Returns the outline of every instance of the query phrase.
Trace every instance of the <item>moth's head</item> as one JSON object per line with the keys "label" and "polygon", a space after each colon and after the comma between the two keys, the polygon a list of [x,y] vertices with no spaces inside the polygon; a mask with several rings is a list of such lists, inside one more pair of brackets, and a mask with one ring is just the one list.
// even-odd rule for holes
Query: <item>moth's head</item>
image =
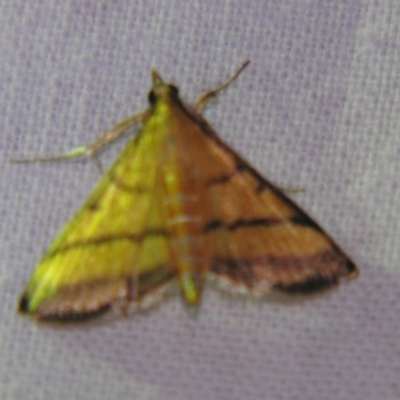
{"label": "moth's head", "polygon": [[153,69],[152,72],[152,88],[148,95],[148,99],[151,106],[155,105],[159,100],[167,101],[171,99],[178,99],[179,95],[178,88],[173,85],[165,83],[157,71]]}

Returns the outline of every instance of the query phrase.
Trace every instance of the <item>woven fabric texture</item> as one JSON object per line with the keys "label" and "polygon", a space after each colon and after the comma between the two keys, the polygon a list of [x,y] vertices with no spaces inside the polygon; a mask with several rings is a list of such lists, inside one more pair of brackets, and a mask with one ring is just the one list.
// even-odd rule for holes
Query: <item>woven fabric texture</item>
{"label": "woven fabric texture", "polygon": [[[0,255],[0,396],[2,400],[107,399],[186,399],[233,400],[248,399],[367,400],[400,399],[400,218],[399,156],[400,152],[400,2],[363,0],[247,0],[196,1],[178,0],[134,1],[62,0],[0,0]],[[360,267],[361,276],[328,293],[305,300],[288,301],[274,298],[258,301],[225,294],[207,287],[198,316],[190,315],[178,295],[150,311],[107,323],[66,326],[39,325],[15,313],[18,299],[37,262],[55,235],[88,195],[100,176],[93,160],[40,164],[14,165],[7,162],[12,155],[56,154],[91,141],[116,123],[146,107],[152,66],[167,80],[179,86],[183,98],[192,103],[207,90],[223,82],[248,58],[252,61],[241,77],[206,110],[204,115],[224,140],[236,149],[268,179],[282,187],[306,188],[305,192],[288,195],[321,224]],[[124,139],[101,154],[102,163],[108,166],[123,148]]]}

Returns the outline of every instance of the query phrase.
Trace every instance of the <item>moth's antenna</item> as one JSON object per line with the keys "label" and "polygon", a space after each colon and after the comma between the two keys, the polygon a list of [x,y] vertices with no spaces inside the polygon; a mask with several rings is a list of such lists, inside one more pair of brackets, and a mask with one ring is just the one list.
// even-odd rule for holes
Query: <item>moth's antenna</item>
{"label": "moth's antenna", "polygon": [[220,86],[215,89],[208,92],[201,96],[198,101],[195,108],[196,112],[201,113],[204,108],[206,102],[230,85],[240,74],[244,69],[250,62],[250,60],[246,60],[235,74],[226,82]]}

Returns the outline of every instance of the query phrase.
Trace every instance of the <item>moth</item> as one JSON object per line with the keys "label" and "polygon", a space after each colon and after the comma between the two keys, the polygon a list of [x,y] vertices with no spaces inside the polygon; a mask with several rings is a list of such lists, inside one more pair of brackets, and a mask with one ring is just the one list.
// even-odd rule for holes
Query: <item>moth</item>
{"label": "moth", "polygon": [[358,275],[357,267],[323,230],[275,186],[269,182],[246,161],[221,140],[201,114],[207,101],[229,85],[247,65],[248,60],[228,82],[202,96],[194,108],[183,103],[175,86],[164,82],[158,72],[152,71],[152,88],[148,96],[149,109],[123,121],[90,145],[77,148],[61,156],[14,161],[46,161],[96,155],[99,150],[122,135],[129,127],[142,123],[139,132],[128,144],[80,209],[67,224],[52,244],[36,268],[19,303],[19,310],[43,320],[66,320],[86,318],[112,310],[125,312],[150,306],[162,297],[170,285],[177,283],[184,300],[189,306],[199,305],[206,280],[212,280],[231,291],[262,296],[274,289],[289,292],[308,292],[336,284],[342,277],[351,278]]}

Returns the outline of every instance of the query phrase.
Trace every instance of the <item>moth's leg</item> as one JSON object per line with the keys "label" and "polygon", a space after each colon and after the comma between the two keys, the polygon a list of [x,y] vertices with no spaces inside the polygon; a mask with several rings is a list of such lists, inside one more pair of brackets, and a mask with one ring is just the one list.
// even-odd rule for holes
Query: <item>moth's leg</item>
{"label": "moth's leg", "polygon": [[278,186],[274,185],[274,188],[280,192],[287,193],[305,193],[306,191],[306,189],[305,188],[297,187],[286,187]]}
{"label": "moth's leg", "polygon": [[127,129],[144,120],[148,115],[148,111],[144,111],[121,122],[106,132],[98,139],[88,145],[75,148],[63,154],[52,156],[44,156],[24,158],[11,158],[9,161],[13,163],[42,162],[66,160],[85,156],[90,157],[95,157],[96,160],[101,171],[101,167],[97,158],[96,155],[100,150],[120,137],[125,133]]}
{"label": "moth's leg", "polygon": [[210,91],[201,96],[197,102],[195,109],[197,113],[201,113],[203,110],[207,101],[216,96],[219,92],[223,90],[231,84],[239,75],[250,62],[250,60],[246,60],[243,64],[235,74],[226,82],[222,85],[213,90]]}

